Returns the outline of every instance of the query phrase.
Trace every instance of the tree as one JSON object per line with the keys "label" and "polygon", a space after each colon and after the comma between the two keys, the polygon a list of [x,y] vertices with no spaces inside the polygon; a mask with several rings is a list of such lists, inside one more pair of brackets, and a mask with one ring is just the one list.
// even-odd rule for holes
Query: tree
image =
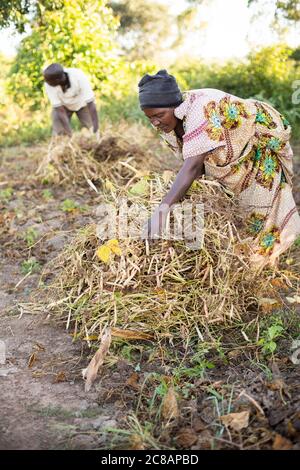
{"label": "tree", "polygon": [[27,25],[33,17],[36,19],[43,14],[44,9],[50,10],[54,10],[59,9],[63,7],[63,0],[0,0],[0,28],[12,26],[20,33],[24,32],[26,23]]}
{"label": "tree", "polygon": [[15,62],[11,69],[9,79],[8,88],[20,105],[25,106],[37,106],[43,98],[43,80],[42,71],[45,66],[52,62],[59,62],[66,66],[74,66],[80,68],[89,74],[95,88],[101,88],[103,94],[108,90],[110,75],[114,74],[118,61],[115,53],[113,38],[118,26],[118,21],[113,17],[112,10],[108,7],[105,0],[60,0],[60,8],[53,8],[53,3],[49,10],[46,5],[39,4],[39,11],[31,22],[31,34],[21,41]]}
{"label": "tree", "polygon": [[[277,19],[281,16],[285,19],[294,22],[296,22],[300,20],[300,1],[298,0],[276,0],[276,8],[275,15]],[[257,3],[262,0],[248,0],[248,5],[250,5],[254,3]]]}
{"label": "tree", "polygon": [[118,31],[119,41],[123,51],[131,59],[143,59],[151,57],[159,50],[163,49],[165,43],[170,31],[173,19],[169,12],[169,8],[162,3],[157,3],[150,0],[112,0],[109,5],[120,22],[120,26]]}

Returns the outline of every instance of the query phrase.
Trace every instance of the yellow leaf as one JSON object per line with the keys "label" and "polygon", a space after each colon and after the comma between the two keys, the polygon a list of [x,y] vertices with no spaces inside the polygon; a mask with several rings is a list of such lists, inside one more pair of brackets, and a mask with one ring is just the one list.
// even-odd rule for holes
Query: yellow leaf
{"label": "yellow leaf", "polygon": [[115,191],[115,187],[113,183],[110,180],[106,179],[104,184],[105,188],[106,189],[111,191]]}
{"label": "yellow leaf", "polygon": [[119,246],[119,241],[116,239],[110,239],[112,240],[108,240],[106,244],[106,246],[111,247],[115,246]]}
{"label": "yellow leaf", "polygon": [[119,243],[117,239],[112,239],[107,242],[106,245],[107,246],[110,248],[111,252],[119,256],[123,255],[122,254],[122,251],[120,247],[119,248]]}
{"label": "yellow leaf", "polygon": [[149,334],[133,330],[128,330],[116,328],[112,328],[111,331],[112,336],[113,336],[125,339],[140,340],[152,340],[153,336]]}
{"label": "yellow leaf", "polygon": [[98,339],[98,335],[90,335],[85,337],[82,339],[85,341],[97,341]]}
{"label": "yellow leaf", "polygon": [[121,256],[122,255],[122,251],[121,248],[120,248],[116,246],[112,246],[111,249],[112,252],[118,256]]}
{"label": "yellow leaf", "polygon": [[111,254],[111,250],[108,246],[104,245],[100,247],[99,247],[96,252],[97,257],[102,261],[102,262],[107,263],[110,261]]}

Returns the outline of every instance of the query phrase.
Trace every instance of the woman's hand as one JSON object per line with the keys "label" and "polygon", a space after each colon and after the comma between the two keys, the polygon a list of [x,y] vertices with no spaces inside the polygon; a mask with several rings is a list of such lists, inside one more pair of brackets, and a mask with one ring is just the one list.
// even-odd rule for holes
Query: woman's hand
{"label": "woman's hand", "polygon": [[171,207],[182,199],[193,182],[196,179],[204,172],[204,159],[205,155],[201,155],[199,156],[193,157],[186,159],[178,173],[174,182],[171,188],[160,204],[154,212],[152,216],[149,220],[143,234],[142,238],[159,238],[166,227],[167,218],[170,211]]}

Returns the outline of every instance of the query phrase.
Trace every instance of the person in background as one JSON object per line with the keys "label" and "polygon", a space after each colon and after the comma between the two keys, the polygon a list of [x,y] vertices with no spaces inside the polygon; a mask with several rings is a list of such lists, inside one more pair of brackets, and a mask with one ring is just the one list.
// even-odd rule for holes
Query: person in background
{"label": "person in background", "polygon": [[195,179],[202,175],[207,175],[220,183],[234,194],[244,211],[247,230],[251,240],[253,264],[261,267],[267,264],[275,264],[278,256],[288,248],[300,234],[300,217],[292,194],[293,154],[289,141],[291,133],[291,127],[285,118],[269,104],[253,99],[243,99],[217,89],[201,89],[188,91],[182,94],[174,77],[165,70],[160,70],[156,75],[146,75],[139,81],[139,97],[141,109],[171,149],[183,158],[183,164],[171,188],[149,220],[146,235],[151,238],[159,237],[165,226],[168,214],[172,206],[183,198]]}
{"label": "person in background", "polygon": [[61,65],[57,63],[53,63],[43,70],[43,74],[45,82],[45,90],[52,106],[52,135],[72,135],[71,120],[73,113],[76,113],[82,127],[85,127],[93,131],[99,140],[99,123],[94,94],[89,81],[85,74],[79,68],[65,68]]}

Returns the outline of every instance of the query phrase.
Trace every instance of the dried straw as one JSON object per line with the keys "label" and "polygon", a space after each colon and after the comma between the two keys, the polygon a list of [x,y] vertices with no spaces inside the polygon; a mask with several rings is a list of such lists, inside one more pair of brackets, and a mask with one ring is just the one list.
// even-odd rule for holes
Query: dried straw
{"label": "dried straw", "polygon": [[[122,256],[113,255],[110,262],[106,264],[99,260],[95,251],[105,242],[97,237],[95,225],[91,225],[80,231],[69,246],[48,267],[44,275],[44,280],[55,271],[55,279],[51,286],[46,288],[48,299],[47,311],[64,321],[68,329],[73,328],[75,336],[90,339],[100,338],[106,326],[123,330],[125,339],[127,330],[153,335],[157,339],[180,339],[185,341],[192,336],[201,336],[200,331],[203,325],[218,323],[227,323],[247,317],[249,313],[257,311],[258,299],[265,296],[277,297],[276,292],[270,281],[275,274],[269,271],[257,272],[250,269],[248,247],[241,216],[234,203],[218,184],[202,180],[193,185],[186,199],[190,201],[204,203],[205,225],[204,245],[200,250],[188,250],[183,240],[159,240],[149,245],[142,240],[126,239],[119,240]],[[145,204],[149,208],[160,199],[171,183],[159,175],[153,175],[147,181],[149,185],[148,197],[127,195],[131,202]],[[116,194],[106,193],[106,200],[116,200],[117,196],[125,196],[124,188]]]}
{"label": "dried straw", "polygon": [[135,124],[120,123],[119,125],[106,127],[99,142],[97,142],[95,135],[85,129],[73,134],[72,138],[61,136],[52,138],[44,157],[37,170],[37,176],[50,182],[62,184],[70,183],[75,184],[93,184],[104,183],[107,179],[117,185],[124,185],[143,175],[146,171],[156,171],[171,162],[172,169],[176,166],[166,151],[161,152],[161,142],[155,140],[150,130],[141,125]]}

